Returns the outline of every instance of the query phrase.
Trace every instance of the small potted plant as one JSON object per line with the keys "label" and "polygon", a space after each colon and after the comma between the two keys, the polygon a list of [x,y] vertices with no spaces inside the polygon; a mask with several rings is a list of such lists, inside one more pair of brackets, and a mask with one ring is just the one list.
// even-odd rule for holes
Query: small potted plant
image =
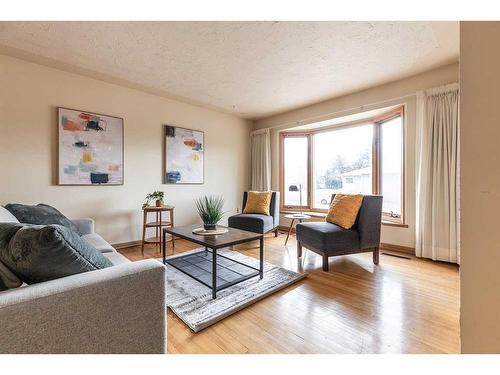
{"label": "small potted plant", "polygon": [[145,201],[143,204],[143,209],[150,206],[151,201],[155,200],[155,206],[158,207],[162,207],[164,204],[164,192],[160,191],[155,191],[146,195]]}
{"label": "small potted plant", "polygon": [[209,230],[215,230],[217,224],[222,218],[224,214],[223,210],[224,201],[222,197],[212,196],[205,196],[194,201],[196,205],[198,213],[204,224],[204,229],[208,231]]}

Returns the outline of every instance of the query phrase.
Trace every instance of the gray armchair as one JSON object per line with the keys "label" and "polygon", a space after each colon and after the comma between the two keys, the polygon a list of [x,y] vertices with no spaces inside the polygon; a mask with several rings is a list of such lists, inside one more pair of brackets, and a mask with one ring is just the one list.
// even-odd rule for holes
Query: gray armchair
{"label": "gray armchair", "polygon": [[[270,215],[242,213],[228,217],[228,226],[230,227],[257,233],[264,234],[273,231],[275,232],[275,236],[278,236],[279,216],[279,209],[280,199],[279,192],[272,191],[272,193],[269,211]],[[248,193],[244,191],[242,210],[243,211],[247,201]]]}
{"label": "gray armchair", "polygon": [[298,224],[296,227],[297,249],[298,257],[302,257],[302,246],[322,256],[323,258],[323,270],[328,272],[328,257],[335,256],[366,252],[373,252],[373,260],[374,264],[379,264],[379,253],[382,210],[382,196],[370,195],[365,195],[354,225],[351,229],[346,229],[328,222],[310,222]]}

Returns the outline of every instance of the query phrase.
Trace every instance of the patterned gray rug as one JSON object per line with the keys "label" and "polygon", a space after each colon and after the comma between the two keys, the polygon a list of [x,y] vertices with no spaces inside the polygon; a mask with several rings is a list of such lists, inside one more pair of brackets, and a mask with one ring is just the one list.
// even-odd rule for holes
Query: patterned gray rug
{"label": "patterned gray rug", "polygon": [[[167,305],[192,331],[197,332],[258,301],[281,289],[307,277],[307,274],[301,274],[264,262],[264,277],[261,281],[258,276],[222,290],[217,293],[217,298],[213,301],[210,289],[171,266],[167,264]],[[246,256],[238,252],[227,249],[221,249],[217,253],[257,268],[259,264],[258,259]],[[168,257],[170,259],[190,253],[200,251],[200,248]]]}

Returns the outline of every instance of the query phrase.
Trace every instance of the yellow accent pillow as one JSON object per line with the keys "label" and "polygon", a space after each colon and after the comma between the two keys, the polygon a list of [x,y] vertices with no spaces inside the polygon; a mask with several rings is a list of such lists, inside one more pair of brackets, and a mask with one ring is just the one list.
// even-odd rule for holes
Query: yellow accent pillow
{"label": "yellow accent pillow", "polygon": [[244,208],[243,213],[251,213],[258,214],[269,215],[269,209],[271,201],[272,193],[271,191],[263,192],[253,191],[249,191],[247,196],[247,200]]}
{"label": "yellow accent pillow", "polygon": [[325,221],[338,225],[345,229],[350,229],[354,224],[356,220],[357,215],[362,203],[363,195],[359,194],[336,194],[333,201],[330,206]]}

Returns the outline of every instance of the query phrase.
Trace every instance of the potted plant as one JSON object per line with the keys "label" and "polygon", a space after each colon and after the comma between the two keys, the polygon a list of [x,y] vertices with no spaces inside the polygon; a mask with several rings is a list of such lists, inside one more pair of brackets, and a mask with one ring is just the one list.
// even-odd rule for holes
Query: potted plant
{"label": "potted plant", "polygon": [[147,194],[145,200],[142,207],[144,208],[149,207],[152,200],[155,200],[155,203],[156,207],[162,207],[164,204],[164,192],[160,191],[154,191],[154,192]]}
{"label": "potted plant", "polygon": [[196,205],[198,213],[204,224],[204,230],[215,230],[217,224],[222,218],[224,214],[222,210],[224,203],[223,197],[211,196],[205,196],[194,201]]}

